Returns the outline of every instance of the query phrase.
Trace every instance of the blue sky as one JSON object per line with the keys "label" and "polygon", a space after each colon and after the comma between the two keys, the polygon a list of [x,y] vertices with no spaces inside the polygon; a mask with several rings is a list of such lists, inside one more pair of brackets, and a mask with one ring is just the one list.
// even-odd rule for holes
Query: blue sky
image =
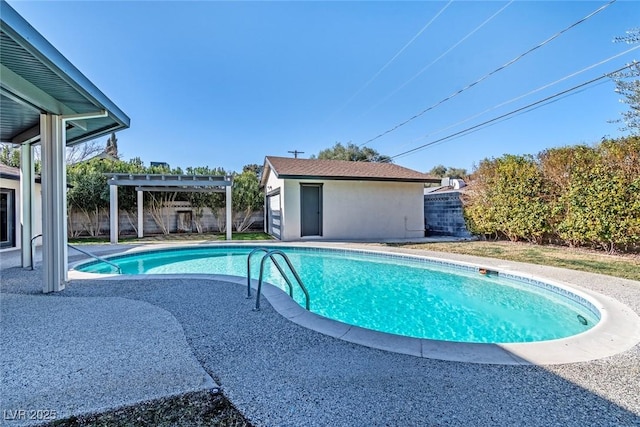
{"label": "blue sky", "polygon": [[[640,1],[618,0],[601,12],[446,102],[440,102],[605,5],[609,1],[514,1],[309,2],[119,1],[8,1],[11,5],[131,118],[131,128],[118,134],[119,150],[125,159],[139,156],[147,165],[152,161],[165,161],[173,167],[208,166],[240,171],[245,164],[262,163],[266,155],[291,156],[287,151],[300,150],[305,158],[339,142],[361,145],[434,105],[440,104],[399,128],[366,144],[383,154],[394,156],[539,100],[615,70],[640,57],[640,48],[506,105],[498,106],[637,46],[613,42],[613,38],[640,24]],[[460,138],[449,140],[394,159],[400,165],[426,172],[437,164],[469,169],[485,157],[539,152],[545,148],[598,141],[604,136],[619,137],[618,125],[609,123],[624,110],[609,78],[580,92]]]}

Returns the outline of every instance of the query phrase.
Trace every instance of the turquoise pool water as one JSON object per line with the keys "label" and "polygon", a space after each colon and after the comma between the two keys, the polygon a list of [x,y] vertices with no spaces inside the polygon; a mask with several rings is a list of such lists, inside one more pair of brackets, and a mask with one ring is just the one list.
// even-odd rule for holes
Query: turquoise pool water
{"label": "turquoise pool water", "polygon": [[[479,274],[476,269],[469,267],[454,268],[425,260],[408,257],[338,250],[277,247],[287,254],[309,291],[311,312],[349,324],[384,332],[413,337],[460,342],[497,343],[531,342],[563,338],[583,332],[594,326],[600,320],[596,309],[580,302],[580,298],[554,286]],[[112,257],[108,259],[121,267],[123,274],[225,274],[246,277],[246,257],[253,248],[236,246],[175,249]],[[75,268],[80,271],[99,273],[115,273],[107,263],[91,262]],[[266,265],[266,280],[284,290],[286,285],[269,261]],[[258,278],[261,253],[252,256],[252,278]],[[304,297],[300,289],[294,289],[294,299],[304,307]]]}

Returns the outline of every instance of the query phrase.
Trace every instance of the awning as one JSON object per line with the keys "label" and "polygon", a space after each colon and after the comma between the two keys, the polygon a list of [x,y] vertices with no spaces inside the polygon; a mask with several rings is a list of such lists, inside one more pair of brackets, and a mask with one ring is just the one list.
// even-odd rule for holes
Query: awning
{"label": "awning", "polygon": [[129,127],[130,119],[71,63],[25,20],[6,1],[0,1],[0,142],[19,143],[39,137],[40,113],[46,113],[66,116],[106,111],[106,117],[88,120],[72,121],[68,123],[66,140],[68,145],[72,145]]}

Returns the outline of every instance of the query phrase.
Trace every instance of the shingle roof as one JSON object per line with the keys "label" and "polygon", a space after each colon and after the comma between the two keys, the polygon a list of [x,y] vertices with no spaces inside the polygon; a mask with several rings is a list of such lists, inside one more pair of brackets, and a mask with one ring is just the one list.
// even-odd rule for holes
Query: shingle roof
{"label": "shingle roof", "polygon": [[279,178],[308,179],[353,180],[389,181],[414,182],[433,182],[433,177],[423,173],[390,163],[359,162],[336,160],[302,159],[268,156],[265,159],[265,169],[263,173],[263,186],[269,169]]}
{"label": "shingle roof", "polygon": [[0,177],[7,179],[18,180],[20,179],[20,170],[21,169],[12,167],[2,164],[0,164]]}

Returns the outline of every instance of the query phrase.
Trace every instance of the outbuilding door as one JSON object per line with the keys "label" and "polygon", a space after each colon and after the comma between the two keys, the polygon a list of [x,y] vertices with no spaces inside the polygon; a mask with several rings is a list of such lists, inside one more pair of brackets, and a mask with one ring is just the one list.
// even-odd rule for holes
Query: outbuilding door
{"label": "outbuilding door", "polygon": [[310,236],[322,236],[322,184],[301,184],[301,237]]}

